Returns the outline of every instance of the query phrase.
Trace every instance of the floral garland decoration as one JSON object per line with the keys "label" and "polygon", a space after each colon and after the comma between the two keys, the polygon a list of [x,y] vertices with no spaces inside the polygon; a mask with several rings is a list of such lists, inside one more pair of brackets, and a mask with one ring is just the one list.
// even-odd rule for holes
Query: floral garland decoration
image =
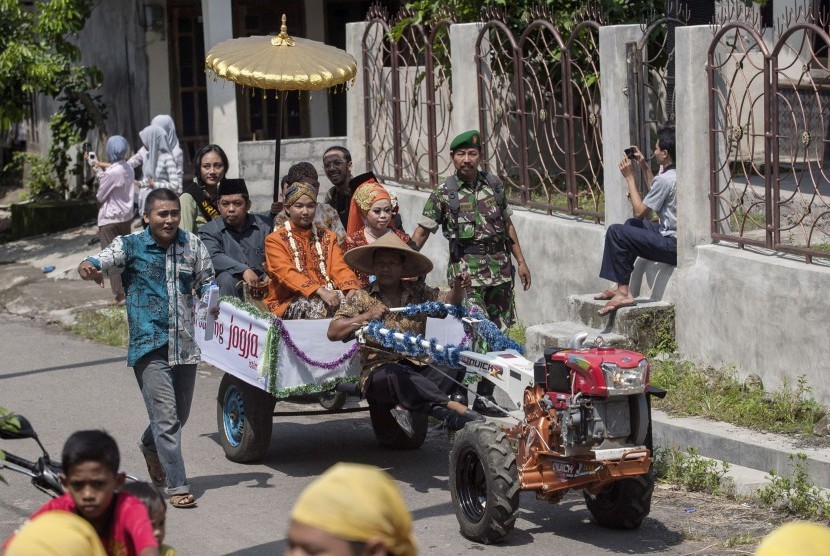
{"label": "floral garland decoration", "polygon": [[[456,366],[460,356],[460,352],[468,347],[471,336],[467,334],[459,345],[451,344],[445,346],[443,351],[437,350],[437,340],[433,338],[426,340],[423,335],[418,335],[393,329],[381,334],[380,329],[385,327],[381,320],[372,320],[367,326],[366,334],[372,337],[382,346],[413,357],[419,357],[428,355],[437,363],[447,365]],[[501,351],[511,349],[524,354],[524,347],[508,337],[491,321],[482,318],[476,327],[476,335],[488,345],[491,351]],[[427,303],[409,305],[400,313],[406,316],[427,315],[439,317],[450,315],[459,320],[468,314],[464,307],[455,305],[448,305],[438,302],[425,302]],[[425,340],[429,343],[429,347],[425,349],[420,343]],[[399,340],[393,336],[397,333],[403,334],[403,339]],[[476,317],[480,317],[480,313],[473,313]]]}
{"label": "floral garland decoration", "polygon": [[300,348],[296,344],[290,334],[283,325],[283,321],[279,317],[271,316],[271,325],[278,333],[280,338],[284,341],[287,346],[299,359],[307,364],[312,366],[329,370],[333,370],[347,361],[349,361],[359,348],[357,343],[353,344],[345,353],[335,360],[328,362],[319,361],[311,358]]}
{"label": "floral garland decoration", "polygon": [[[322,246],[320,241],[316,224],[312,222],[312,232],[315,242],[315,249],[318,260],[318,267],[329,288],[334,289],[334,285],[331,279],[328,275],[323,254]],[[291,227],[291,221],[287,220],[284,224],[293,256],[295,268],[300,272],[303,272],[302,266],[299,260],[299,253]]]}

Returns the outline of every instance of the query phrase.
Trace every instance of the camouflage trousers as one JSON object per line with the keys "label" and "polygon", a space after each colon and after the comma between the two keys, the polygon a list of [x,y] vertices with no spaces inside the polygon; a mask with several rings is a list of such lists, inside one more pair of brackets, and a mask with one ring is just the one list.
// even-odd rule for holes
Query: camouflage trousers
{"label": "camouflage trousers", "polygon": [[[515,323],[515,306],[512,280],[495,286],[481,286],[473,287],[467,295],[464,304],[468,312],[478,312],[503,330]],[[477,339],[473,346],[474,351],[481,352],[489,351],[481,340]]]}

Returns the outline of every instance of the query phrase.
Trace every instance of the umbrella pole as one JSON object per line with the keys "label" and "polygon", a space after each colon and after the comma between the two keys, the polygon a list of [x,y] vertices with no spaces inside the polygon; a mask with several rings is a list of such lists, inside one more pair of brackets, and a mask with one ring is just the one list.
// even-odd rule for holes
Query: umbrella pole
{"label": "umbrella pole", "polygon": [[274,182],[273,201],[278,203],[280,196],[281,177],[280,174],[281,148],[281,137],[286,103],[287,91],[282,91],[278,93],[278,102],[276,118],[275,157]]}

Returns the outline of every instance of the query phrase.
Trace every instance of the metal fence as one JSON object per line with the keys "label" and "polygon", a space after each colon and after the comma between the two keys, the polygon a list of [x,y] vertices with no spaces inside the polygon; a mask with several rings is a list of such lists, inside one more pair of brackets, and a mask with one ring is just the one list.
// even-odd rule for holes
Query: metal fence
{"label": "metal fence", "polygon": [[[508,199],[512,204],[585,217],[600,222],[604,217],[604,206],[599,55],[599,30],[603,22],[596,12],[588,11],[563,34],[554,26],[551,15],[538,9],[520,35],[515,35],[499,12],[486,12],[470,60],[456,60],[458,64],[475,63],[479,124],[484,136],[483,166],[503,179]],[[453,87],[449,16],[429,25],[409,25],[400,37],[394,39],[389,31],[408,13],[404,12],[392,20],[378,8],[370,11],[362,45],[363,55],[367,166],[381,178],[420,188],[434,188],[453,172],[448,146],[454,132],[450,120]],[[661,31],[665,37],[674,18],[664,18],[650,26],[643,26],[644,38],[638,46],[638,67],[645,77],[640,81],[641,98],[635,118],[668,119],[665,100],[674,94],[665,90],[674,79],[668,68],[671,57],[651,35]],[[650,123],[637,121],[638,131]]]}
{"label": "metal fence", "polygon": [[599,95],[598,22],[590,20],[579,22],[566,41],[549,20],[538,18],[530,23],[517,40],[504,21],[492,18],[481,29],[476,43],[475,58],[477,67],[480,117],[480,128],[487,131],[483,145],[484,166],[504,179],[508,199],[514,204],[590,217],[598,221],[603,217],[602,201],[601,106]]}
{"label": "metal fence", "polygon": [[825,24],[810,10],[798,10],[787,15],[772,39],[766,41],[750,15],[743,20],[728,21],[717,28],[708,53],[708,82],[710,94],[710,157],[711,230],[714,241],[735,243],[742,248],[753,246],[802,257],[808,263],[814,262],[814,257],[830,258],[830,181],[827,176],[830,105],[830,68],[828,62],[830,43]]}
{"label": "metal fence", "polygon": [[[369,13],[367,28],[363,38],[364,96],[367,158],[368,168],[381,178],[416,187],[434,187],[448,175],[451,164],[448,155],[442,157],[440,153],[448,153],[451,139],[451,56],[449,36],[450,19],[441,19],[426,27],[420,24],[408,26],[399,38],[392,38],[390,31],[392,23],[384,11],[374,7]],[[407,17],[408,13],[402,12],[397,18]]]}

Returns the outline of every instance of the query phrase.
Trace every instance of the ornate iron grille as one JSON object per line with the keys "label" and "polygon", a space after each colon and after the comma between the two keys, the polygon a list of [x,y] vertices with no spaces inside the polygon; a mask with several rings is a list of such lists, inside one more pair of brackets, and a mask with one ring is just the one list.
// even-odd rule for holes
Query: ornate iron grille
{"label": "ornate iron grille", "polygon": [[[434,187],[448,175],[452,164],[448,153],[451,137],[451,58],[449,34],[450,19],[440,19],[427,28],[420,24],[407,26],[398,40],[392,37],[386,13],[376,8],[369,12],[367,28],[363,38],[363,49],[367,167],[381,178],[416,187]],[[403,18],[409,15],[404,11],[397,16]]]}
{"label": "ornate iron grille", "polygon": [[765,43],[752,14],[734,13],[749,21],[728,21],[717,30],[709,49],[708,74],[710,97],[710,177],[712,238],[717,241],[734,243],[740,247],[755,246],[802,257],[809,264],[817,256],[825,262],[830,257],[830,181],[827,175],[828,119],[830,115],[830,70],[827,58],[830,42],[824,23],[809,9],[788,13],[770,44]]}
{"label": "ornate iron grille", "polygon": [[601,181],[602,171],[598,52],[598,22],[585,20],[574,27],[566,42],[545,13],[537,12],[517,41],[495,12],[480,31],[476,46],[476,60],[479,84],[480,125],[485,137],[484,146],[485,166],[503,179],[511,203],[545,210],[589,217],[598,222],[603,218],[604,208]]}

